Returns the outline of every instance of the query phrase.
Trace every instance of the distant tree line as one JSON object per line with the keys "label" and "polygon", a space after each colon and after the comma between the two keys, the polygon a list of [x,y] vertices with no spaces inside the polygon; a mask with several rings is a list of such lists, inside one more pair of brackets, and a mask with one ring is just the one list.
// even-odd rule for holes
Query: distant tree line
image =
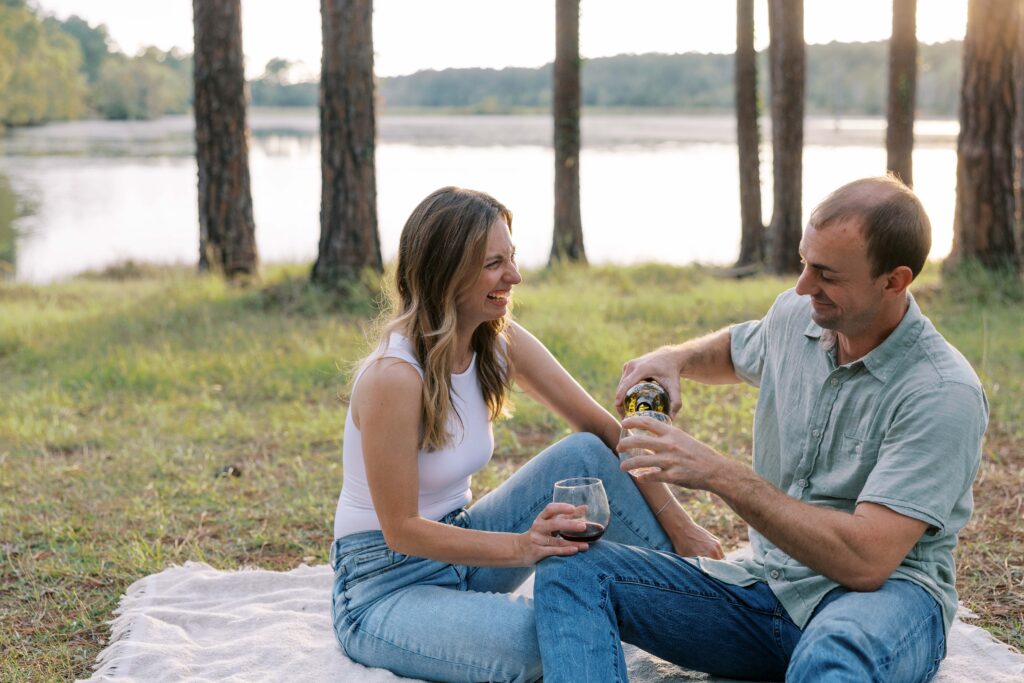
{"label": "distant tree line", "polygon": [[[625,55],[585,60],[582,67],[582,103],[584,107],[647,107],[730,112],[734,105],[734,54],[706,54],[666,54]],[[385,107],[447,107],[484,113],[529,108],[547,109],[551,103],[551,64],[534,69],[453,69],[419,72],[406,76],[379,79],[379,93]],[[888,41],[864,43],[835,43],[807,46],[806,108],[809,114],[882,115],[886,113]],[[917,111],[921,116],[956,117],[959,98],[962,42],[958,41],[920,45],[917,92]],[[758,53],[758,72],[767,73],[767,52]],[[760,80],[760,99],[767,101],[768,79]]]}
{"label": "distant tree line", "polygon": [[75,15],[64,21],[42,15],[24,0],[0,0],[0,126],[29,125],[96,115],[113,119],[151,118],[164,114],[186,112],[191,104],[191,56],[175,49],[165,52],[151,46],[132,58],[114,48],[105,25],[92,26]]}
{"label": "distant tree line", "polygon": [[297,63],[276,57],[268,62],[261,77],[249,81],[250,103],[254,106],[277,107],[315,107],[318,103],[319,83],[314,80],[293,82],[291,71]]}
{"label": "distant tree line", "polygon": [[[115,49],[104,24],[93,26],[75,15],[63,21],[42,15],[23,0],[0,0],[0,125],[25,125],[91,116],[115,119],[147,119],[187,112],[192,104],[192,55],[181,50],[162,51],[151,46],[131,58]],[[582,62],[582,107],[660,108],[693,111],[731,111],[734,106],[734,54],[623,55]],[[553,65],[534,68],[424,70],[407,76],[378,79],[378,95],[382,108],[439,108],[475,113],[490,113],[551,109]],[[810,114],[851,115],[885,115],[888,42],[867,43],[837,43],[807,46],[806,110]],[[956,117],[959,100],[962,43],[951,42],[919,46],[916,109],[919,116]],[[248,82],[250,102],[252,106],[317,107],[320,87],[316,81],[293,82],[290,72],[294,64],[284,59],[272,59],[261,76]],[[767,50],[757,54],[757,72],[767,73]],[[768,101],[768,79],[760,79],[760,100]]]}
{"label": "distant tree line", "polygon": [[[731,111],[734,106],[734,54],[631,54],[582,61],[582,105],[586,107],[674,109],[692,111]],[[502,113],[523,110],[547,110],[551,108],[553,68],[551,64],[540,67],[494,69],[472,68],[419,71],[411,75],[378,79],[378,95],[385,110],[390,107],[440,108],[472,113]],[[806,112],[821,115],[886,115],[888,41],[866,43],[835,43],[807,46]],[[962,42],[920,44],[916,111],[921,116],[956,117],[959,100]],[[317,106],[317,83],[288,83],[277,74],[289,64],[281,59],[270,62],[263,77],[249,82],[252,106]],[[757,54],[757,72],[768,73],[767,50]],[[759,82],[760,100],[768,101],[768,79]]]}

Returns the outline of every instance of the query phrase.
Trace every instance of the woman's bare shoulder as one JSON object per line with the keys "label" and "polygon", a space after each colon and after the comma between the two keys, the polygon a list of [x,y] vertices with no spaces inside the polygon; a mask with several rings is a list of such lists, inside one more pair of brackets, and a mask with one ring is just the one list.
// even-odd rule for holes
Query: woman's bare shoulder
{"label": "woman's bare shoulder", "polygon": [[352,392],[350,406],[353,411],[353,418],[358,428],[360,412],[374,405],[392,405],[396,408],[413,409],[418,416],[423,381],[417,368],[407,361],[393,357],[382,357],[371,361],[363,371]]}

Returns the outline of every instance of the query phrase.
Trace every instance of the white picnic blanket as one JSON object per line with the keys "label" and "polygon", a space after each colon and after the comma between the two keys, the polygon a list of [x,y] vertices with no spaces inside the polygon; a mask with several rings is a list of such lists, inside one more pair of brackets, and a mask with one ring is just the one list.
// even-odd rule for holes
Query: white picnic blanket
{"label": "white picnic blanket", "polygon": [[[184,681],[211,682],[290,681],[370,683],[405,680],[387,671],[363,667],[345,657],[333,634],[330,612],[332,573],[328,566],[301,566],[286,573],[251,569],[221,571],[202,563],[189,562],[140,579],[130,586],[115,613],[110,644],[99,654],[91,681]],[[947,656],[935,681],[942,683],[1018,683],[1024,679],[1024,657],[991,637],[986,631],[957,619],[951,631]],[[627,645],[627,660],[631,681],[715,681],[705,675],[688,672]],[[974,616],[961,608],[962,618]],[[520,590],[531,591],[532,584]]]}

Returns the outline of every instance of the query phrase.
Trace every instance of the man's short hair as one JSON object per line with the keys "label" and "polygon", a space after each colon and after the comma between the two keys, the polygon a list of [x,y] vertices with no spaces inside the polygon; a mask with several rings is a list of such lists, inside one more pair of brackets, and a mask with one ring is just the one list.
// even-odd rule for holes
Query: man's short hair
{"label": "man's short hair", "polygon": [[813,228],[820,229],[853,218],[860,219],[862,233],[866,241],[868,257],[872,265],[872,277],[877,277],[900,266],[910,267],[915,279],[923,267],[931,248],[931,230],[930,221],[920,201],[914,192],[893,175],[864,178],[848,183],[829,194],[812,212],[809,223]]}

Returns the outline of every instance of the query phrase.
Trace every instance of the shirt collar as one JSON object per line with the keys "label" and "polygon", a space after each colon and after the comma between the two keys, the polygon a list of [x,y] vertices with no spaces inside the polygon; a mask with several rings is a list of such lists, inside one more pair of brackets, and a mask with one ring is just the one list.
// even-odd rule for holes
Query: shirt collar
{"label": "shirt collar", "polygon": [[[909,349],[918,339],[924,327],[925,318],[911,293],[907,292],[908,309],[897,327],[876,348],[854,363],[861,363],[873,375],[882,382],[886,382],[898,366],[899,362]],[[820,339],[824,330],[811,320],[804,333],[808,338]]]}

